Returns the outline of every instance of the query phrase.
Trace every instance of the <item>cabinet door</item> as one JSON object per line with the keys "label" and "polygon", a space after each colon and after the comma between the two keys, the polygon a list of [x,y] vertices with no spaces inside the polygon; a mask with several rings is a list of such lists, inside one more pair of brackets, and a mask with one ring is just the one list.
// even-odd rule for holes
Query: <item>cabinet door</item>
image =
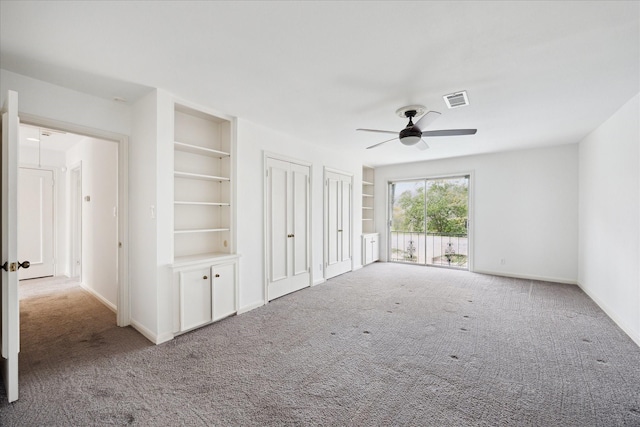
{"label": "cabinet door", "polygon": [[365,265],[370,263],[373,261],[372,256],[372,249],[371,240],[372,240],[370,236],[365,236],[367,237],[363,237],[363,264]]}
{"label": "cabinet door", "polygon": [[213,278],[213,320],[218,320],[232,314],[236,313],[236,287],[235,264],[225,264],[227,265],[213,266],[211,269],[211,275]]}
{"label": "cabinet door", "polygon": [[183,331],[205,324],[212,321],[212,310],[211,273],[209,267],[201,269],[180,273],[180,330]]}
{"label": "cabinet door", "polygon": [[371,237],[371,258],[370,262],[378,261],[379,259],[379,244],[378,239],[379,241],[379,236],[380,235],[376,234]]}

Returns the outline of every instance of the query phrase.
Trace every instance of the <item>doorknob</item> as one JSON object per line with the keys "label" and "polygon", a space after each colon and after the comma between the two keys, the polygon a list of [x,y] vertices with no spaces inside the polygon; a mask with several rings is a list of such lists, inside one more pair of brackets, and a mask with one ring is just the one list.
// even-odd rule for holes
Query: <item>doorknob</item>
{"label": "doorknob", "polygon": [[289,238],[293,238],[294,236],[294,234],[288,234],[287,237]]}
{"label": "doorknob", "polygon": [[6,262],[0,267],[4,270],[8,272],[12,272],[16,271],[20,268],[24,268],[26,269],[30,267],[30,262],[28,261],[21,262],[23,263],[18,262],[10,263]]}

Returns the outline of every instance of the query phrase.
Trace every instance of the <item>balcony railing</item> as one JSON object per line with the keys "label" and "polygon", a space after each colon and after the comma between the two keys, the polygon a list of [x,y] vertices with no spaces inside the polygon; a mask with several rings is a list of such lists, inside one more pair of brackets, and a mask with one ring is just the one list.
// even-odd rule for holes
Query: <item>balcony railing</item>
{"label": "balcony railing", "polygon": [[418,264],[444,266],[455,268],[468,269],[468,234],[442,233],[422,233],[403,231],[390,231],[391,246],[390,261],[414,263]]}

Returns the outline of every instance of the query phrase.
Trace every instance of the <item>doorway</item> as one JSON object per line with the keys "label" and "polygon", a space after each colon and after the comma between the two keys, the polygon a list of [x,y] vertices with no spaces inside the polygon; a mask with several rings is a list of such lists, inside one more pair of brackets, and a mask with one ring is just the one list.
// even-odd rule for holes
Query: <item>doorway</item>
{"label": "doorway", "polygon": [[[127,262],[122,243],[125,235],[126,219],[119,214],[126,211],[126,174],[122,167],[126,159],[126,138],[117,139],[97,131],[93,133],[84,129],[79,130],[66,123],[64,128],[43,119],[23,118],[19,134],[19,144],[20,164],[22,168],[52,171],[54,184],[54,271],[53,278],[70,277],[118,316],[116,322],[120,327],[129,324],[127,285],[125,273]],[[18,240],[24,244],[19,232]]]}
{"label": "doorway", "polygon": [[389,248],[389,260],[393,262],[409,263],[468,270],[470,265],[469,218],[469,195],[470,175],[389,182],[389,211],[390,225],[388,234]]}

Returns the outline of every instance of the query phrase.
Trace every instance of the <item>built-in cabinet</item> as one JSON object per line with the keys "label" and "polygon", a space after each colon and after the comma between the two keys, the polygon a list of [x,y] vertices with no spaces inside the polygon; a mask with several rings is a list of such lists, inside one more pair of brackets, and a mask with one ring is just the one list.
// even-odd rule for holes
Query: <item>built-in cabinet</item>
{"label": "built-in cabinet", "polygon": [[173,251],[173,262],[171,269],[173,288],[173,333],[181,333],[237,313],[238,305],[237,257],[235,253],[234,230],[234,160],[232,120],[175,102],[174,112],[173,171],[174,180]]}
{"label": "built-in cabinet", "polygon": [[182,333],[224,318],[236,313],[238,309],[237,282],[237,261],[235,257],[230,256],[221,259],[181,266],[173,269],[174,276],[173,280],[174,286],[173,296],[175,301],[174,308],[173,333]]}
{"label": "built-in cabinet", "polygon": [[362,264],[366,265],[379,260],[379,234],[375,232],[374,209],[374,187],[375,173],[374,168],[367,166],[363,166],[362,171],[362,260]]}
{"label": "built-in cabinet", "polygon": [[366,265],[379,260],[379,233],[370,233],[362,235],[362,243],[363,265]]}

